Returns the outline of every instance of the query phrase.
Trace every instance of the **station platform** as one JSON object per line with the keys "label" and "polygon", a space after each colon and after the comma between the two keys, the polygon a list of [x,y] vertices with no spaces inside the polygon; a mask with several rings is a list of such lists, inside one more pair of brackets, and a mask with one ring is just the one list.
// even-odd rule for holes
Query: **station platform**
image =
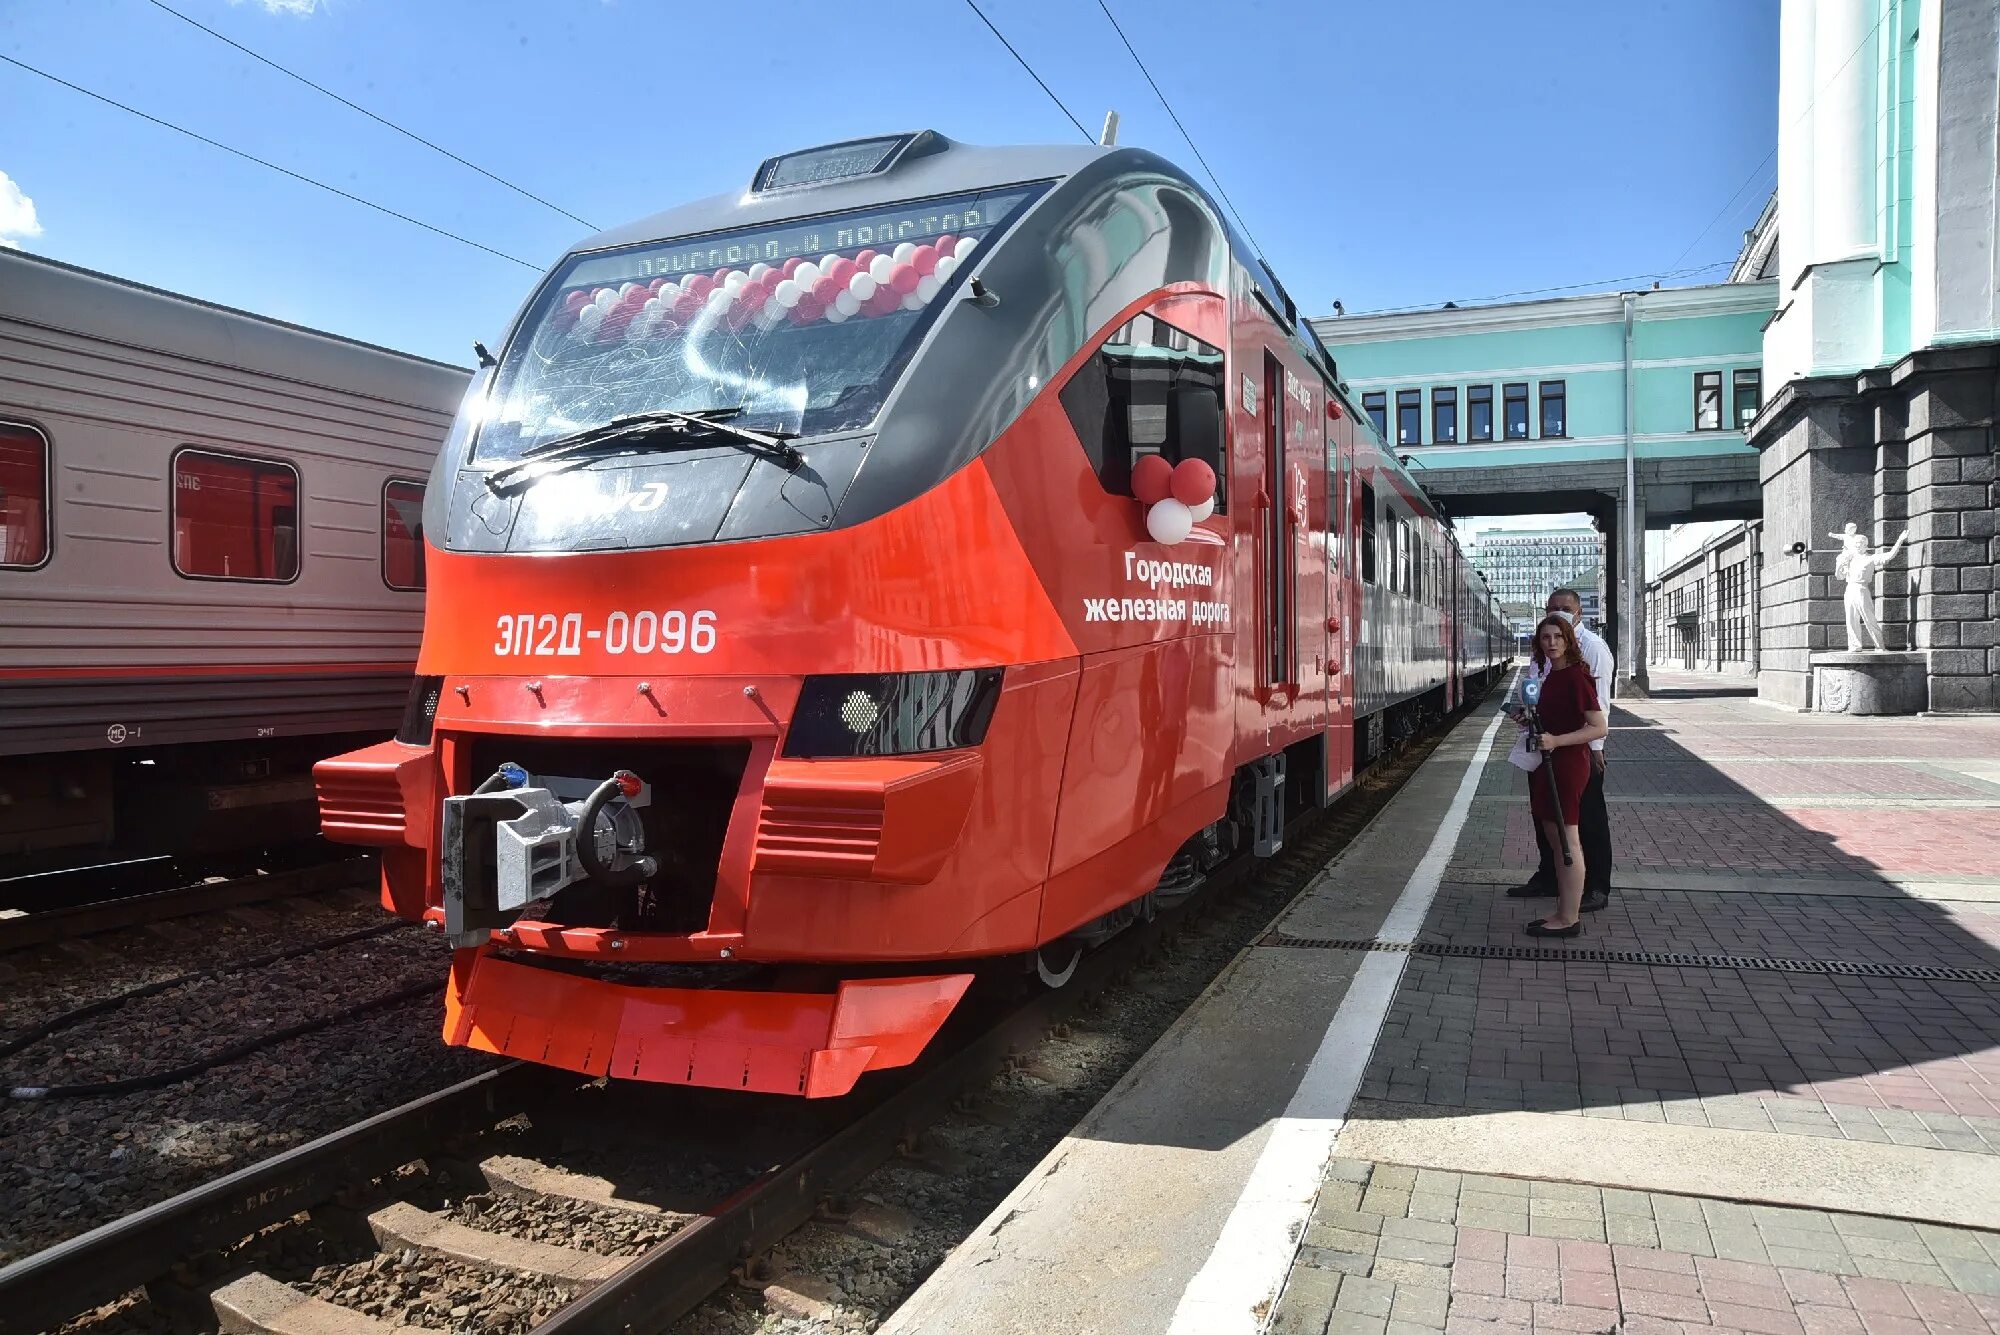
{"label": "station platform", "polygon": [[1607,790],[1617,859],[1611,901],[1573,942],[1537,942],[1521,931],[1549,902],[1506,898],[1535,859],[1524,777],[1504,761],[1512,732],[1490,700],[1460,721],[1403,790],[883,1327],[886,1332],[1093,1332],[1526,1335],[1529,1331],[1849,1335],[2000,1331],[2000,718],[1871,719],[1786,713],[1692,674],[1684,686],[1613,710]]}

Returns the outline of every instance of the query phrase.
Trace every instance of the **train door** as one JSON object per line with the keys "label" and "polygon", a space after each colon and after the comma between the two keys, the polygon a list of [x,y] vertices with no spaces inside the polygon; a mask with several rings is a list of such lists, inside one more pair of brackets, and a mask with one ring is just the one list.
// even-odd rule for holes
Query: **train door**
{"label": "train door", "polygon": [[1296,562],[1293,553],[1295,522],[1286,447],[1285,373],[1279,358],[1265,350],[1261,422],[1264,438],[1263,492],[1265,500],[1261,538],[1260,589],[1262,638],[1259,676],[1263,694],[1268,698],[1279,688],[1297,681],[1294,621]]}
{"label": "train door", "polygon": [[1444,624],[1444,640],[1447,711],[1456,709],[1462,697],[1462,659],[1460,648],[1463,629],[1463,616],[1460,606],[1460,586],[1459,553],[1455,545],[1446,542],[1440,549],[1446,572],[1440,599]]}
{"label": "train door", "polygon": [[1330,397],[1320,418],[1323,424],[1327,485],[1325,636],[1328,654],[1326,704],[1327,752],[1326,790],[1329,798],[1352,783],[1354,748],[1352,743],[1353,709],[1352,637],[1355,631],[1349,609],[1348,582],[1358,576],[1347,536],[1351,527],[1352,432],[1339,426],[1338,410]]}

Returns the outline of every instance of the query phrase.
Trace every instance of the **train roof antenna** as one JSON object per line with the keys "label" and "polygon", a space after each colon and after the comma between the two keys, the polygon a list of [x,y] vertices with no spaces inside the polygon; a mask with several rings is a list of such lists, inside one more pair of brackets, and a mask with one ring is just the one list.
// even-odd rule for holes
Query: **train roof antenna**
{"label": "train roof antenna", "polygon": [[1107,111],[1099,141],[1101,146],[1114,146],[1120,119],[1119,114],[1116,109]]}

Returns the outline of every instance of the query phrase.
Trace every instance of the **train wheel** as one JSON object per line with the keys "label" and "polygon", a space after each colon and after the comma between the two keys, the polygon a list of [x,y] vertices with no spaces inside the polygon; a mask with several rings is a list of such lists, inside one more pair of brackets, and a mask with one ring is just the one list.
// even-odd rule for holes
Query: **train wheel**
{"label": "train wheel", "polygon": [[1069,939],[1058,939],[1042,946],[1035,952],[1035,965],[1038,978],[1047,987],[1053,990],[1066,985],[1073,975],[1084,953],[1083,943]]}

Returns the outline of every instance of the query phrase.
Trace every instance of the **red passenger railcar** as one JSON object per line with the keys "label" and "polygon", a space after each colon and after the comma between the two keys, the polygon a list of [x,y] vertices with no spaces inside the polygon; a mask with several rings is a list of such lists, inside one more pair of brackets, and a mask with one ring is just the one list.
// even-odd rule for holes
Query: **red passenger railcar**
{"label": "red passenger railcar", "polygon": [[978,962],[1012,957],[1059,985],[1084,949],[1182,893],[1234,851],[1275,852],[1289,816],[1331,800],[1394,734],[1497,671],[1492,604],[1423,497],[1344,399],[1334,366],[1269,272],[1234,239],[1203,192],[1171,164],[1137,149],[971,148],[923,131],[767,160],[749,189],[594,238],[564,258],[525,307],[498,362],[477,381],[431,477],[424,522],[430,589],[417,687],[398,739],[322,763],[317,774],[327,835],[383,847],[385,904],[439,922],[458,948],[448,985],[446,1041],[614,1077],[821,1096],[845,1093],[863,1072],[910,1062],[958,1002]]}

